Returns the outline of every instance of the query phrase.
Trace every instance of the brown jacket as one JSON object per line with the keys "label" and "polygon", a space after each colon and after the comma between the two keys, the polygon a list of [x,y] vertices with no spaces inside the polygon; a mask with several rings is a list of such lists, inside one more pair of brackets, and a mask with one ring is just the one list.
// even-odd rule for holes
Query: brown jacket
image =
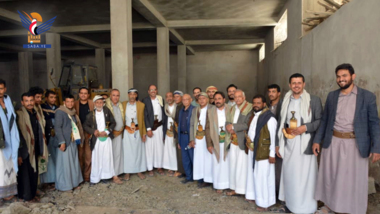
{"label": "brown jacket", "polygon": [[[76,111],[76,113],[79,117],[80,116],[79,113],[80,113],[79,110],[80,110],[79,107],[80,101],[78,100],[74,102],[74,107]],[[89,110],[92,111],[94,110],[94,104],[92,100],[88,99]]]}
{"label": "brown jacket", "polygon": [[[144,135],[146,135],[146,128],[145,124],[144,115],[145,104],[139,101],[136,101],[137,119],[137,121],[141,138],[143,138]],[[125,114],[127,113],[126,109],[128,101],[126,101],[122,102],[122,103]]]}

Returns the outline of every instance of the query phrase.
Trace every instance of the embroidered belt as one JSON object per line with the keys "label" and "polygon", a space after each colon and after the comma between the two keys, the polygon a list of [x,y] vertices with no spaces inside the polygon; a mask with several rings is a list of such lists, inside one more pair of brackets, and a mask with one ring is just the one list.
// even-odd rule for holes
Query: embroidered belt
{"label": "embroidered belt", "polygon": [[135,129],[133,129],[130,127],[126,125],[125,127],[125,131],[126,129],[128,133],[132,134],[136,133],[134,132],[140,129],[139,128],[138,125],[135,125]]}
{"label": "embroidered belt", "polygon": [[224,143],[225,141],[226,136],[226,132],[225,131],[221,131],[219,135],[219,143]]}
{"label": "embroidered belt", "polygon": [[114,130],[113,133],[113,134],[115,138],[122,134],[124,129],[123,127],[120,131],[118,131]]}
{"label": "embroidered belt", "polygon": [[238,141],[238,139],[236,134],[237,133],[231,135],[231,143],[237,146],[239,146]]}
{"label": "embroidered belt", "polygon": [[197,130],[196,133],[196,139],[201,140],[203,139],[205,135],[205,131],[203,130],[201,131]]}

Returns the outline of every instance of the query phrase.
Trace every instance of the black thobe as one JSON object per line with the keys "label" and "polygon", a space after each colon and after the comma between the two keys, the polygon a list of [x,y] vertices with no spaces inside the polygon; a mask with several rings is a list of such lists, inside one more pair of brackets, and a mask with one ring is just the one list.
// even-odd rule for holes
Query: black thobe
{"label": "black thobe", "polygon": [[40,136],[41,138],[43,133],[39,134],[40,130],[40,125],[37,119],[37,115],[35,109],[32,113],[28,111],[31,124],[34,136],[35,141],[34,145],[36,168],[36,173],[34,170],[29,160],[29,155],[27,146],[25,140],[21,134],[20,139],[21,145],[19,151],[19,155],[22,159],[22,163],[19,168],[17,179],[18,185],[18,198],[26,200],[24,201],[29,201],[35,198],[37,190],[38,180],[38,157],[40,154]]}

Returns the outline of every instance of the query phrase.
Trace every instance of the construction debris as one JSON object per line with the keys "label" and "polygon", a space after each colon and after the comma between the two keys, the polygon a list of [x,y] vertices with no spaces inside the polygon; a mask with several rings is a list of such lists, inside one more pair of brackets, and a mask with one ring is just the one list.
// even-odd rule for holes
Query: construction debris
{"label": "construction debris", "polygon": [[304,19],[303,18],[302,24],[310,27],[306,29],[306,31],[310,31],[328,18],[344,5],[350,2],[352,0],[318,0],[318,4],[324,7],[326,11],[322,12],[313,11],[307,10],[304,12],[311,14],[313,15]]}

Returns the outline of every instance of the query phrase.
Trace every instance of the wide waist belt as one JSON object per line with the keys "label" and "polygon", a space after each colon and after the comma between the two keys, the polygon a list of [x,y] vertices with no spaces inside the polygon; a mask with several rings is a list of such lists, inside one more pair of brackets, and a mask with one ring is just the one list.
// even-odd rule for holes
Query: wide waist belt
{"label": "wide waist belt", "polygon": [[333,132],[333,136],[344,139],[351,139],[356,138],[355,133],[353,132],[345,132],[347,133],[341,132],[334,130]]}
{"label": "wide waist belt", "polygon": [[186,131],[181,131],[180,134],[190,134]]}
{"label": "wide waist belt", "polygon": [[124,129],[122,129],[119,131],[114,130],[113,133],[113,134],[115,138],[122,134]]}
{"label": "wide waist belt", "polygon": [[238,141],[237,135],[236,134],[232,134],[231,137],[231,143],[237,146],[239,146]]}
{"label": "wide waist belt", "polygon": [[140,129],[139,128],[137,124],[135,127],[135,129],[133,129],[130,127],[126,125],[125,127],[125,131],[126,129],[128,133],[132,134],[136,131]]}

